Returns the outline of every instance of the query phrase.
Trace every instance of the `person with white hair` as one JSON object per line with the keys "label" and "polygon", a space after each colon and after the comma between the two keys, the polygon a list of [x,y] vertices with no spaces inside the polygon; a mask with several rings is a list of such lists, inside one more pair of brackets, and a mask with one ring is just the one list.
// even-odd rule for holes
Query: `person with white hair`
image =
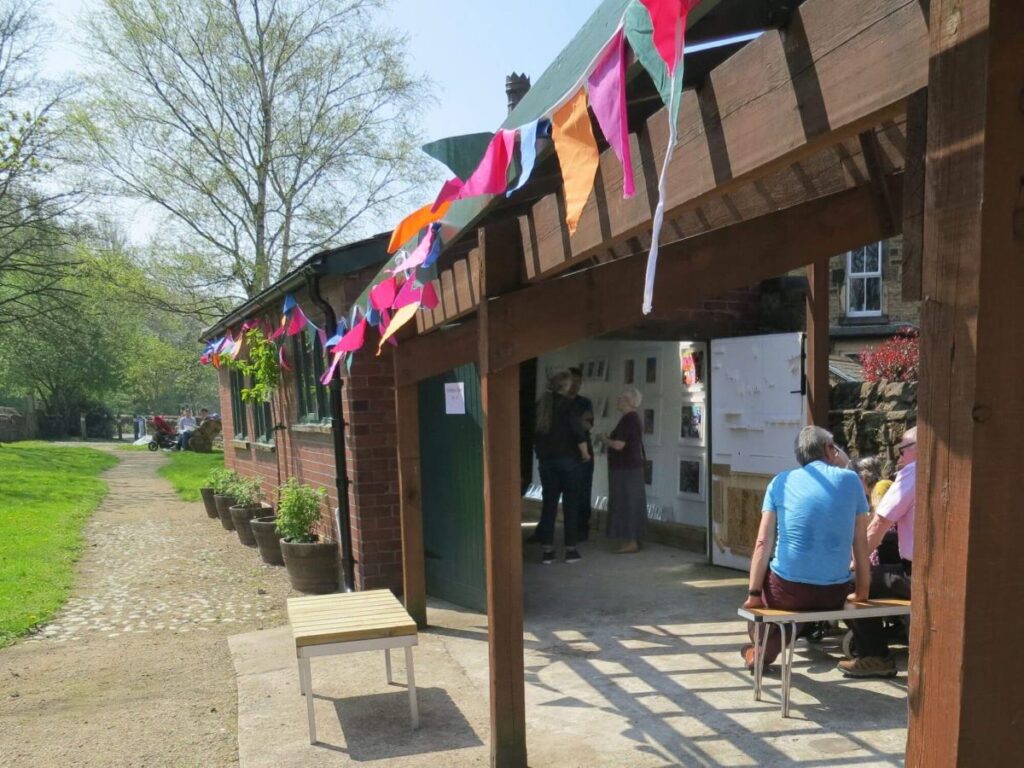
{"label": "person with white hair", "polygon": [[[809,425],[801,430],[796,438],[795,453],[801,468],[780,473],[771,480],[765,493],[760,524],[751,564],[748,597],[743,607],[765,607],[791,611],[840,609],[847,600],[858,601],[868,598],[871,576],[867,535],[869,507],[861,481],[856,472],[846,468],[850,462],[826,429]],[[781,649],[781,635],[777,626],[769,628],[763,661],[765,667],[777,657]],[[753,671],[754,647],[748,644],[740,650],[747,668]],[[850,551],[854,553],[855,587],[850,595]],[[754,629],[752,621],[748,630],[753,640]]]}
{"label": "person with white hair", "polygon": [[641,393],[630,386],[617,397],[616,405],[622,415],[616,426],[608,436],[598,436],[608,450],[609,486],[608,515],[605,533],[610,538],[624,540],[624,544],[615,552],[621,554],[637,553],[645,533],[647,521],[644,463],[645,455],[642,441],[643,427],[637,411],[642,401]]}
{"label": "person with white hair", "polygon": [[[896,479],[879,502],[867,531],[869,550],[877,548],[892,526],[896,525],[901,564],[894,566],[881,565],[873,567],[870,594],[871,598],[893,597],[903,599],[911,599],[911,578],[913,557],[916,479],[917,441],[917,428],[913,427],[905,432],[897,448],[898,458]],[[880,619],[861,619],[848,622],[855,635],[856,642],[855,659],[838,662],[839,669],[846,677],[894,677],[897,672]]]}

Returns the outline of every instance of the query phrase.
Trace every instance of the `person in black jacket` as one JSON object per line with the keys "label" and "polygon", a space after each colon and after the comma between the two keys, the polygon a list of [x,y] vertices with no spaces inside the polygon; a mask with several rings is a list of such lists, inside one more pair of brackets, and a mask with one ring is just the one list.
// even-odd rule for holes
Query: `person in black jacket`
{"label": "person in black jacket", "polygon": [[594,424],[594,410],[592,400],[580,394],[583,379],[581,367],[571,367],[569,371],[572,378],[572,385],[568,394],[573,400],[573,407],[586,435],[587,447],[590,459],[582,462],[580,468],[577,521],[578,527],[578,542],[586,542],[589,538],[592,510],[592,501],[594,469],[592,432]]}
{"label": "person in black jacket", "polygon": [[572,378],[568,371],[560,371],[550,378],[547,392],[538,401],[534,440],[534,445],[539,464],[542,493],[542,511],[541,520],[531,541],[539,541],[543,546],[542,563],[551,564],[555,561],[554,531],[560,499],[563,511],[566,564],[580,561],[580,555],[577,549],[578,533],[579,488],[582,462],[591,460],[586,431],[570,394]]}

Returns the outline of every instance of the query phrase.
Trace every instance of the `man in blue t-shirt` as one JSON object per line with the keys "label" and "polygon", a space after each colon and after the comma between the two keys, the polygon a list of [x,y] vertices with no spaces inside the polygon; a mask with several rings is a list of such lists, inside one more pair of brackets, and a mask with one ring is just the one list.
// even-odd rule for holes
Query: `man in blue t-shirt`
{"label": "man in blue t-shirt", "polygon": [[[767,607],[785,610],[829,610],[841,608],[847,599],[854,601],[867,599],[870,585],[870,565],[866,534],[869,508],[860,479],[852,470],[846,469],[848,458],[835,444],[831,433],[819,427],[809,426],[800,430],[794,450],[801,468],[784,472],[773,478],[766,491],[758,536],[753,555],[749,581],[749,595],[743,607]],[[777,626],[771,626],[763,662],[766,666],[776,658],[781,649],[781,638]],[[753,669],[754,649],[749,644],[741,650],[748,669]],[[854,592],[850,594],[850,555],[853,550],[856,575]]]}

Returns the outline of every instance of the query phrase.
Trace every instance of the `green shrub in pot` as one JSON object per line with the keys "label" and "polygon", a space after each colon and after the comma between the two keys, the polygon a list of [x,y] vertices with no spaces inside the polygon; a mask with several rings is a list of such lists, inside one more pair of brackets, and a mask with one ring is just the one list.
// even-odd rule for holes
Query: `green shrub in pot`
{"label": "green shrub in pot", "polygon": [[241,543],[248,546],[257,546],[257,542],[251,529],[251,519],[260,516],[265,511],[261,503],[263,496],[262,485],[259,478],[239,477],[231,484],[229,492],[235,502],[230,508],[230,514],[234,528]]}
{"label": "green shrub in pot", "polygon": [[276,529],[286,540],[297,543],[309,543],[315,541],[315,537],[312,533],[312,527],[319,519],[326,497],[326,492],[322,489],[300,483],[296,478],[292,477],[279,489]]}
{"label": "green shrub in pot", "polygon": [[280,547],[292,588],[305,593],[324,593],[337,591],[338,586],[338,549],[334,542],[321,542],[311,529],[319,519],[326,500],[325,490],[305,485],[291,477],[279,490],[276,525],[277,532],[283,536]]}
{"label": "green shrub in pot", "polygon": [[215,494],[225,496],[231,495],[230,490],[239,477],[235,471],[223,467],[219,467],[210,471],[206,479],[206,484],[213,489]]}

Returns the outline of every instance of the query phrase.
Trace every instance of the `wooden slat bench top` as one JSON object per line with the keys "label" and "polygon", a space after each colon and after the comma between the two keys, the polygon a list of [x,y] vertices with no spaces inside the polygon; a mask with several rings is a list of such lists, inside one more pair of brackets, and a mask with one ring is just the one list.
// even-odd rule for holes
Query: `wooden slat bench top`
{"label": "wooden slat bench top", "polygon": [[893,598],[881,598],[853,603],[847,602],[842,609],[818,611],[795,611],[766,608],[741,608],[738,612],[741,617],[757,622],[800,621],[804,622],[832,620],[850,618],[858,618],[858,614],[863,618],[900,615],[909,615],[912,601]]}
{"label": "wooden slat bench top", "polygon": [[303,647],[327,644],[413,635],[417,634],[417,626],[398,599],[387,589],[362,592],[332,594],[287,599],[287,606],[289,618],[296,647]]}

